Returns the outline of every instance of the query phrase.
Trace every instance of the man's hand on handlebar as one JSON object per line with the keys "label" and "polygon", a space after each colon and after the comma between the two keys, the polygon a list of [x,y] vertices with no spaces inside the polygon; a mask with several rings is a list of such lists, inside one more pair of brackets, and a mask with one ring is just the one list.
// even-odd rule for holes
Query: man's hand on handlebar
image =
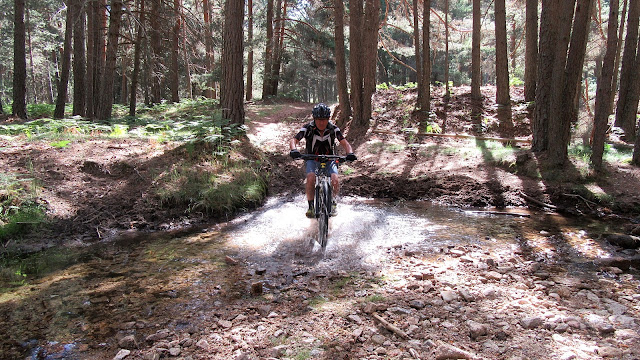
{"label": "man's hand on handlebar", "polygon": [[290,149],[290,154],[291,158],[296,159],[301,158],[302,156],[302,154],[296,149],[292,149],[291,151]]}
{"label": "man's hand on handlebar", "polygon": [[354,153],[350,153],[346,155],[346,160],[349,161],[353,161],[357,160],[357,158],[355,154]]}

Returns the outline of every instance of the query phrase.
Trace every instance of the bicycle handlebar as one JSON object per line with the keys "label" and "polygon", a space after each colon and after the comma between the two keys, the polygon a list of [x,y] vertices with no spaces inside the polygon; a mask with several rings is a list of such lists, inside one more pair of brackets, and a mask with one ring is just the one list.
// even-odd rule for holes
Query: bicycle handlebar
{"label": "bicycle handlebar", "polygon": [[297,159],[304,160],[314,160],[320,162],[327,162],[333,160],[337,160],[338,163],[342,162],[346,162],[347,160],[346,156],[332,155],[324,155],[306,154],[302,154],[300,155],[302,156]]}

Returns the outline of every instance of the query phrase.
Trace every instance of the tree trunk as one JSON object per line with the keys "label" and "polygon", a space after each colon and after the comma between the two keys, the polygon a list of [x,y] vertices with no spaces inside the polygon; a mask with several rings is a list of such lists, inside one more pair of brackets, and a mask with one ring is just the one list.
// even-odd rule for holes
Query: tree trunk
{"label": "tree trunk", "polygon": [[422,73],[423,77],[422,84],[422,90],[423,96],[421,100],[420,108],[424,113],[428,115],[430,111],[430,92],[431,70],[430,43],[430,28],[431,0],[423,0],[423,10],[422,39],[423,37],[422,46]]}
{"label": "tree trunk", "polygon": [[215,98],[215,84],[213,78],[214,59],[213,46],[213,39],[211,26],[211,6],[208,0],[203,0],[203,12],[205,31],[205,42],[206,60],[205,62],[206,72],[208,75],[206,83],[206,87],[204,91],[204,96],[208,98]]}
{"label": "tree trunk", "polygon": [[602,170],[603,160],[604,145],[608,123],[608,118],[611,111],[611,104],[610,100],[611,96],[613,76],[613,69],[615,61],[617,46],[618,16],[619,8],[619,0],[610,0],[610,8],[608,25],[606,50],[601,75],[596,94],[595,107],[594,130],[591,161],[596,170]]}
{"label": "tree trunk", "polygon": [[538,0],[526,0],[526,30],[525,40],[526,44],[525,55],[525,77],[524,81],[525,101],[530,102],[535,100],[536,96],[536,81],[537,69],[538,47]]}
{"label": "tree trunk", "polygon": [[372,115],[372,97],[376,89],[376,66],[377,58],[379,21],[380,7],[380,1],[376,0],[367,0],[365,8],[365,17],[363,47],[363,54],[365,59],[370,59],[363,63],[364,67],[363,76],[364,74],[363,85],[364,92],[363,97],[362,118],[363,122],[360,125],[368,126],[368,122]]}
{"label": "tree trunk", "polygon": [[363,0],[350,0],[349,3],[350,18],[349,29],[350,52],[349,56],[350,68],[350,88],[353,122],[354,126],[362,126],[369,119],[363,119],[362,105],[363,91],[363,80],[364,72],[363,65],[364,61],[363,50],[363,29],[364,21]]}
{"label": "tree trunk", "polygon": [[222,76],[221,101],[223,118],[228,119],[233,123],[240,124],[244,124],[244,101],[243,92],[244,88],[243,79],[243,19],[244,1],[230,0],[226,0],[224,10],[224,28],[222,58]]}
{"label": "tree trunk", "polygon": [[94,118],[94,112],[93,101],[94,93],[94,84],[95,82],[94,75],[96,71],[96,44],[94,34],[96,30],[97,15],[96,11],[97,3],[92,1],[86,4],[87,27],[86,46],[86,61],[85,84],[85,109],[84,113],[87,118]]}
{"label": "tree trunk", "polygon": [[73,37],[73,88],[73,106],[72,115],[85,116],[86,111],[85,96],[85,80],[86,68],[85,45],[85,12],[83,8],[84,0],[71,0],[71,5],[74,22]]}
{"label": "tree trunk", "polygon": [[416,105],[416,109],[419,109],[422,103],[423,91],[422,83],[423,79],[421,53],[420,29],[419,26],[418,0],[413,0],[412,13],[413,11],[413,29],[414,47],[416,67],[417,98]]}
{"label": "tree trunk", "polygon": [[610,108],[613,113],[613,104],[615,101],[617,85],[618,85],[618,78],[620,66],[622,49],[624,31],[625,27],[625,20],[627,10],[628,0],[623,0],[623,9],[620,16],[620,24],[618,34],[616,54],[612,84],[611,99],[610,98],[611,104]]}
{"label": "tree trunk", "polygon": [[[31,34],[30,27],[31,29],[30,20],[30,12],[28,7],[25,8],[26,18],[26,27],[25,25],[26,33],[26,39],[28,47],[29,57],[29,69],[32,86],[27,90],[31,90],[33,102],[38,103],[39,102],[38,97],[38,93],[37,84],[34,71],[35,68],[33,58],[33,45],[31,39]],[[27,91],[27,97],[29,96]]]}
{"label": "tree trunk", "polygon": [[636,138],[635,141],[633,154],[632,159],[632,164],[636,166],[640,166],[640,121],[637,127],[639,133],[636,134]]}
{"label": "tree trunk", "polygon": [[170,77],[171,99],[173,103],[179,103],[179,65],[178,61],[179,55],[179,42],[181,23],[181,7],[180,0],[173,0],[174,10],[174,24],[172,29],[171,40],[172,49],[170,59],[171,57]]}
{"label": "tree trunk", "polygon": [[26,102],[26,65],[25,34],[24,11],[25,13],[25,0],[14,0],[14,58],[13,81],[13,104],[12,115],[16,116],[22,119],[27,119]]}
{"label": "tree trunk", "polygon": [[246,100],[248,101],[252,100],[253,96],[253,65],[254,60],[253,39],[253,0],[248,0],[247,5],[248,32],[247,37],[247,42],[250,47],[250,51],[248,52],[247,65],[247,73],[246,96]]}
{"label": "tree trunk", "polygon": [[444,11],[445,19],[444,23],[445,29],[445,57],[444,72],[444,76],[445,90],[444,99],[448,102],[450,98],[449,79],[449,68],[450,64],[449,55],[449,0],[444,0]]}
{"label": "tree trunk", "polygon": [[625,134],[625,140],[632,141],[635,136],[637,105],[634,108],[631,103],[630,95],[638,80],[637,73],[634,73],[636,68],[639,35],[638,37],[638,29],[640,21],[640,1],[630,1],[629,8],[627,26],[627,33],[622,58],[622,66],[620,72],[620,86],[619,86],[615,125],[621,127]]}
{"label": "tree trunk", "polygon": [[162,98],[162,57],[163,48],[161,41],[162,38],[160,20],[160,14],[162,6],[162,0],[152,0],[151,4],[150,23],[151,29],[150,33],[151,51],[151,75],[151,102],[157,104],[161,102]]}
{"label": "tree trunk", "polygon": [[140,62],[142,47],[143,29],[143,25],[145,21],[145,0],[140,0],[139,9],[140,9],[138,21],[136,28],[136,38],[134,50],[134,60],[131,83],[131,89],[129,103],[129,115],[133,117],[136,113],[137,93],[138,81],[140,70]]}
{"label": "tree trunk", "polygon": [[337,121],[337,123],[340,127],[344,127],[346,121],[351,114],[351,105],[349,99],[347,80],[346,64],[344,40],[344,5],[343,0],[334,0],[334,14],[335,22],[334,35],[336,47],[334,57],[335,55],[336,67],[336,78],[338,93],[340,113],[340,117]]}
{"label": "tree trunk", "polygon": [[573,106],[573,97],[567,97],[565,92],[567,87],[568,80],[567,71],[567,53],[571,39],[571,28],[575,7],[575,0],[561,2],[559,5],[557,22],[558,26],[558,30],[554,52],[554,60],[553,67],[550,103],[549,142],[547,153],[547,157],[548,163],[552,166],[560,167],[565,165],[568,155],[567,149],[570,138],[570,124],[566,116],[562,116],[567,106]]}
{"label": "tree trunk", "polygon": [[262,99],[266,99],[274,94],[271,93],[272,75],[273,51],[274,46],[273,29],[273,22],[274,0],[267,0],[266,27],[266,44],[264,56],[263,88],[262,91]]}
{"label": "tree trunk", "polygon": [[505,0],[495,0],[495,25],[496,47],[496,104],[503,106],[510,106],[509,81],[509,71],[508,64],[507,43],[506,20],[506,13]]}
{"label": "tree trunk", "polygon": [[287,1],[278,0],[278,4],[276,14],[277,24],[273,44],[274,44],[272,70],[270,95],[277,96],[279,83],[280,71],[282,59],[285,23],[284,18],[286,18],[287,6]]}
{"label": "tree trunk", "polygon": [[105,70],[101,82],[100,100],[98,110],[98,119],[103,120],[110,119],[112,112],[112,108],[114,97],[113,92],[118,43],[121,21],[123,3],[122,0],[112,0],[108,34],[105,66]]}
{"label": "tree trunk", "polygon": [[579,91],[581,86],[587,40],[588,39],[590,23],[590,9],[592,8],[593,0],[583,0],[578,2],[575,11],[575,16],[566,68],[566,72],[567,76],[564,93],[565,98],[569,101],[562,107],[563,129],[568,143],[570,135],[570,125],[578,120]]}
{"label": "tree trunk", "polygon": [[68,5],[67,10],[64,42],[62,56],[61,74],[58,82],[56,106],[54,112],[54,118],[59,119],[64,118],[65,105],[67,100],[69,76],[71,65],[71,46],[73,27],[73,16],[70,8]]}
{"label": "tree trunk", "polygon": [[482,99],[481,90],[481,75],[482,77],[481,68],[481,25],[482,21],[481,6],[481,0],[473,0],[472,7],[473,19],[472,42],[472,60],[471,68],[472,72],[471,81],[471,94],[473,99]]}

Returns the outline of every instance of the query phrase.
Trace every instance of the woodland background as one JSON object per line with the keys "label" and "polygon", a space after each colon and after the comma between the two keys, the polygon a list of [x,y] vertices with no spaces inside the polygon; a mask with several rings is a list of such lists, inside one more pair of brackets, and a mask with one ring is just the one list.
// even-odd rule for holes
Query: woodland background
{"label": "woodland background", "polygon": [[[4,111],[18,118],[38,117],[38,104],[55,104],[54,117],[77,116],[98,120],[110,119],[114,103],[128,106],[130,116],[135,116],[137,107],[194,98],[219,98],[222,116],[236,123],[244,122],[244,101],[282,97],[314,102],[339,102],[339,124],[365,128],[371,116],[371,97],[377,85],[417,83],[416,114],[428,125],[430,118],[431,85],[443,84],[447,96],[451,86],[470,86],[471,97],[481,100],[480,86],[495,86],[496,101],[501,110],[501,123],[508,126],[511,115],[510,88],[524,85],[525,99],[531,108],[532,148],[551,167],[563,166],[567,160],[567,148],[572,138],[582,137],[592,148],[591,162],[597,170],[602,166],[602,153],[609,133],[619,131],[624,141],[636,145],[632,162],[640,165],[640,141],[636,137],[640,63],[638,40],[640,5],[638,1],[618,0],[545,1],[397,0],[303,1],[281,0],[216,1],[164,0],[72,0],[67,2],[44,0],[2,0],[0,62],[0,98]],[[71,111],[65,112],[66,102],[71,102]],[[35,105],[28,115],[26,103]],[[470,108],[470,116],[482,116]]]}

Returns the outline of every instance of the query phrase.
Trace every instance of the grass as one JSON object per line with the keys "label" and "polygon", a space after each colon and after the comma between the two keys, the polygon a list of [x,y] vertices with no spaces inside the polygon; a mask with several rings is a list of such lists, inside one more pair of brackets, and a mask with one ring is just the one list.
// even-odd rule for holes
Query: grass
{"label": "grass", "polygon": [[[56,149],[64,149],[75,143],[97,139],[120,139],[127,138],[146,139],[158,143],[175,142],[184,155],[180,163],[172,164],[169,169],[159,169],[154,179],[155,196],[159,197],[164,206],[185,205],[190,212],[200,212],[218,216],[226,216],[241,210],[254,207],[266,197],[266,176],[261,173],[259,160],[249,159],[238,153],[247,146],[236,146],[244,136],[247,128],[243,125],[233,124],[222,118],[216,100],[198,99],[173,104],[165,103],[149,107],[143,105],[138,108],[136,117],[128,116],[128,107],[116,104],[113,108],[113,118],[105,121],[88,121],[79,117],[52,119],[54,106],[39,104],[28,106],[28,114],[32,120],[0,125],[0,136],[10,142],[43,141]],[[0,240],[5,243],[12,239],[16,240],[46,220],[44,207],[37,205],[37,195],[27,189],[36,189],[37,179],[31,181],[8,174],[0,174]],[[232,157],[245,160],[231,161]]]}

